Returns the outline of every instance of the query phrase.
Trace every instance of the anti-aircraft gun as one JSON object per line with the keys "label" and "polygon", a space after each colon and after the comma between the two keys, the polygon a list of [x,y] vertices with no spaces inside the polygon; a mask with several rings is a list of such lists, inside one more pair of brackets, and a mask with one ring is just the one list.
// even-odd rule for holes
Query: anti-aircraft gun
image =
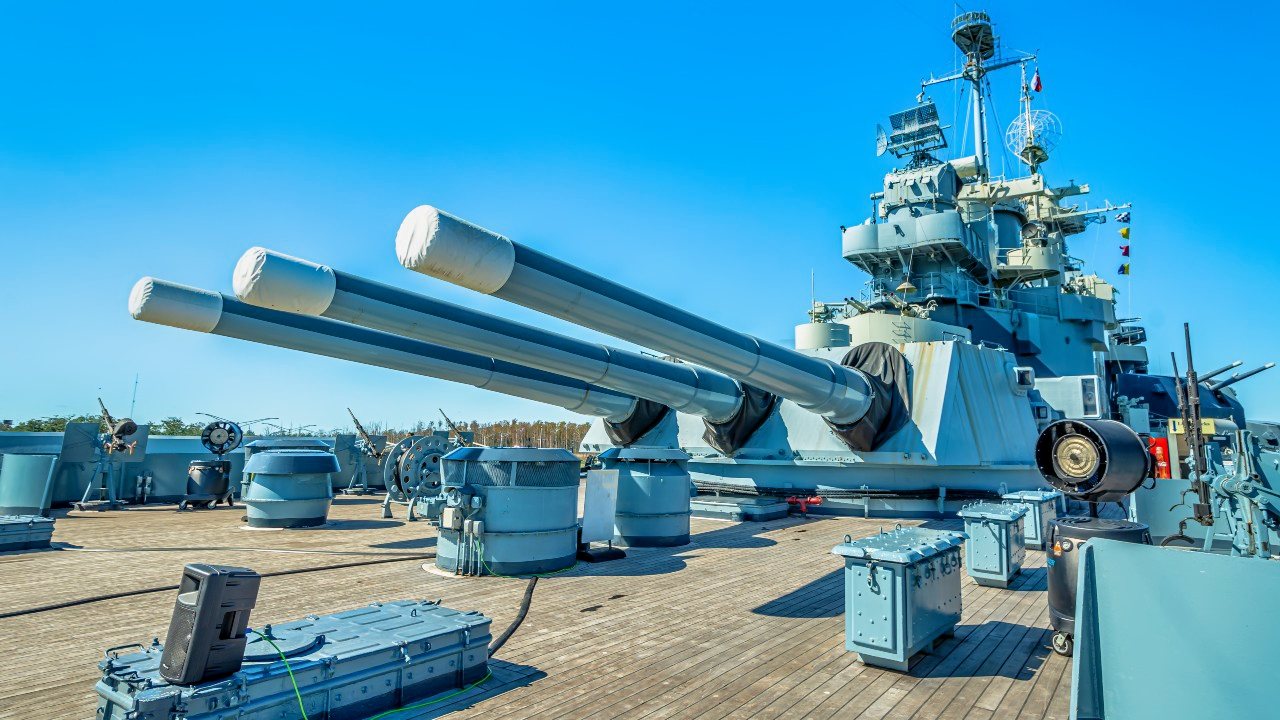
{"label": "anti-aircraft gun", "polygon": [[468,447],[477,445],[474,440],[474,432],[463,430],[459,425],[452,421],[441,408],[439,411],[446,425],[453,433],[453,438],[457,445],[461,447]]}
{"label": "anti-aircraft gun", "polygon": [[[1195,369],[1189,326],[1184,325],[1187,374],[1179,376],[1175,356],[1173,384],[1179,416],[1152,421],[1149,412],[1162,393],[1125,398],[1123,413],[1129,424],[1112,420],[1064,420],[1051,424],[1037,440],[1036,461],[1047,481],[1073,500],[1089,503],[1090,515],[1063,517],[1054,522],[1050,540],[1049,602],[1055,652],[1072,653],[1075,630],[1076,571],[1082,546],[1093,539],[1106,539],[1152,544],[1152,526],[1165,527],[1179,507],[1187,507],[1190,515],[1177,521],[1177,531],[1164,537],[1160,545],[1198,544],[1187,532],[1189,522],[1205,527],[1202,550],[1214,551],[1215,541],[1225,541],[1232,555],[1270,559],[1280,525],[1280,498],[1274,470],[1280,457],[1280,447],[1264,447],[1245,423],[1238,404],[1220,391],[1273,366],[1273,362],[1223,381],[1210,381],[1241,364],[1237,361],[1200,376]],[[1186,481],[1181,502],[1165,509],[1142,501],[1146,492],[1158,493],[1161,484]],[[1097,504],[1127,502],[1127,519],[1098,517]],[[1202,412],[1206,403],[1212,403],[1214,417],[1206,417]],[[1174,476],[1185,467],[1186,476]]]}
{"label": "anti-aircraft gun", "polygon": [[1187,469],[1188,488],[1181,493],[1182,501],[1168,510],[1172,512],[1186,505],[1185,498],[1191,494],[1190,516],[1178,521],[1178,531],[1163,539],[1162,545],[1183,543],[1194,546],[1198,542],[1187,534],[1188,523],[1194,522],[1206,528],[1202,548],[1206,551],[1213,550],[1215,541],[1223,541],[1230,545],[1232,555],[1270,559],[1280,537],[1280,476],[1276,469],[1280,453],[1260,442],[1243,416],[1204,418],[1202,412],[1205,399],[1227,402],[1223,390],[1273,367],[1272,362],[1219,381],[1213,379],[1242,364],[1237,361],[1202,375],[1196,374],[1189,325],[1184,324],[1187,371],[1184,377],[1177,377],[1177,361],[1173,357],[1179,416],[1177,423],[1171,423],[1165,444],[1171,456],[1171,467]]}
{"label": "anti-aircraft gun", "polygon": [[380,472],[383,459],[388,451],[386,435],[372,435],[367,432],[352,410],[347,408],[356,430],[355,437],[341,433],[336,439],[335,454],[349,449],[352,458],[353,470],[350,480],[343,492],[350,495],[363,495],[368,493],[370,489],[368,480],[369,472],[366,461],[371,460],[376,472]]}
{"label": "anti-aircraft gun", "polygon": [[[125,502],[119,496],[119,477],[123,464],[140,462],[144,459],[149,426],[140,426],[130,418],[115,419],[102,401],[98,398],[101,415],[100,423],[71,423],[66,427],[63,451],[60,458],[62,462],[94,462],[94,472],[80,501],[72,503],[76,510],[112,510],[124,508]],[[77,443],[71,438],[81,436],[92,441]],[[96,491],[98,498],[91,500]]]}

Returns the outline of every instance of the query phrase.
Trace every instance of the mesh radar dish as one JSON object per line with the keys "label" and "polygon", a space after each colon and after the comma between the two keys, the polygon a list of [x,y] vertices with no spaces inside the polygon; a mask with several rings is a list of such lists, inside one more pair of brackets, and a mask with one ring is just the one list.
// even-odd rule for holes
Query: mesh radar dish
{"label": "mesh radar dish", "polygon": [[1061,122],[1055,114],[1046,110],[1031,110],[1017,116],[1010,124],[1006,132],[1006,147],[1034,170],[1048,160],[1050,154],[1061,140],[1062,132]]}
{"label": "mesh radar dish", "polygon": [[[887,138],[884,138],[884,148],[896,157],[901,158],[911,155],[916,162],[928,159],[930,151],[946,148],[946,142],[936,106],[932,101],[926,100],[914,107],[892,114],[889,119],[891,128]],[[878,128],[877,149],[880,150],[883,129]]]}
{"label": "mesh radar dish", "polygon": [[879,157],[885,154],[888,148],[888,137],[882,126],[877,125],[876,132],[876,156]]}

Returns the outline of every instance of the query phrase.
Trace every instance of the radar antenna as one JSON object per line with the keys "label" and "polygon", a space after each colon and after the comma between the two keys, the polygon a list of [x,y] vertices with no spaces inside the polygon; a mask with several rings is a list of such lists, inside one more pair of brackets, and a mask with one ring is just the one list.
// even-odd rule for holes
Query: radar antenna
{"label": "radar antenna", "polygon": [[916,167],[938,162],[932,155],[933,151],[945,148],[947,144],[936,106],[932,100],[921,98],[916,106],[892,114],[889,118],[890,130],[887,136],[883,127],[877,126],[877,156],[882,155],[887,151],[899,158],[911,156],[911,166]]}
{"label": "radar antenna", "polygon": [[1047,161],[1060,140],[1062,133],[1061,120],[1050,111],[1031,108],[1032,97],[1030,84],[1027,79],[1026,68],[1027,62],[1022,62],[1022,80],[1021,111],[1007,129],[1005,139],[1007,148],[1028,165],[1032,173],[1037,172],[1040,165]]}
{"label": "radar antenna", "polygon": [[989,177],[989,155],[986,118],[987,104],[985,75],[996,70],[1035,60],[1036,55],[1019,53],[1015,58],[1002,57],[1000,43],[988,14],[984,12],[962,12],[952,22],[952,40],[965,58],[964,66],[958,71],[943,77],[931,77],[921,82],[921,91],[935,84],[957,81],[967,82],[970,86],[970,106],[979,176],[984,180]]}

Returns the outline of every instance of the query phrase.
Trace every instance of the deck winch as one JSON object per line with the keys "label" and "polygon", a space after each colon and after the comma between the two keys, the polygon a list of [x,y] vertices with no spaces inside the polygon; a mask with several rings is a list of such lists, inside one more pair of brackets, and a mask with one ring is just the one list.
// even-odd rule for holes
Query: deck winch
{"label": "deck winch", "polygon": [[442,460],[449,452],[459,447],[458,442],[448,431],[437,431],[421,436],[411,436],[400,441],[389,449],[384,462],[383,477],[387,491],[382,506],[382,518],[392,518],[391,505],[401,505],[407,508],[406,519],[411,522],[416,520],[425,508],[424,503],[440,494]]}

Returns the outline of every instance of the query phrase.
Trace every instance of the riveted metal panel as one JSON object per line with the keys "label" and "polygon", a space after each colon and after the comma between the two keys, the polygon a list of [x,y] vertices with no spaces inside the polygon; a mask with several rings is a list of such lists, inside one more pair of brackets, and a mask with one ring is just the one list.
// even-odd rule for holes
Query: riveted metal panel
{"label": "riveted metal panel", "polygon": [[845,558],[846,567],[844,584],[845,602],[846,649],[858,653],[864,663],[906,671],[915,653],[930,649],[940,637],[952,633],[961,616],[960,553],[961,538],[953,533],[901,527],[893,531],[857,540],[847,539],[832,552]]}
{"label": "riveted metal panel", "polygon": [[958,515],[965,520],[965,532],[968,537],[965,555],[966,571],[978,585],[1000,587],[1007,587],[1012,578],[1020,572],[1025,556],[1024,520],[1029,508],[1022,504],[975,503],[962,509]]}
{"label": "riveted metal panel", "polygon": [[[310,720],[364,718],[472,683],[486,675],[491,620],[478,612],[464,613],[424,601],[407,600],[373,605],[340,613],[272,625],[271,632],[289,656],[289,664]],[[225,679],[192,686],[171,686],[157,674],[162,648],[157,642],[131,653],[109,654],[98,666],[104,675],[95,687],[99,697],[98,717],[104,720],[168,720],[176,716],[188,720],[289,720],[302,717],[288,671],[270,645],[252,636],[241,671]]]}

